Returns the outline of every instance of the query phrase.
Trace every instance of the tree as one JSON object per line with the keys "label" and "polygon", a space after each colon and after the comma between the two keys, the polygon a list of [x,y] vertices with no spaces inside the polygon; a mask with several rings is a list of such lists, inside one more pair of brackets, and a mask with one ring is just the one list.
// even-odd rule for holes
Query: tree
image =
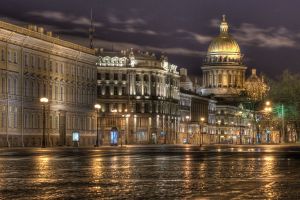
{"label": "tree", "polygon": [[[300,74],[296,73],[292,73],[287,70],[285,70],[280,77],[271,82],[271,88],[269,94],[270,99],[274,102],[275,107],[274,111],[278,118],[281,118],[282,122],[282,133],[286,133],[287,125],[291,125],[294,127],[297,134],[297,141],[300,142],[300,83],[299,85],[300,78]],[[283,135],[284,141],[287,141],[287,135]]]}
{"label": "tree", "polygon": [[[256,74],[256,69],[252,69],[252,73],[250,77],[246,80],[245,85],[244,104],[246,108],[252,112],[252,122],[253,130],[255,130],[256,134],[260,134],[259,126],[258,113],[259,112],[257,112],[260,107],[263,100],[269,90],[268,86],[264,81],[263,77],[258,77]],[[253,132],[253,137],[252,142],[254,143],[255,136]],[[262,141],[258,141],[259,143]]]}

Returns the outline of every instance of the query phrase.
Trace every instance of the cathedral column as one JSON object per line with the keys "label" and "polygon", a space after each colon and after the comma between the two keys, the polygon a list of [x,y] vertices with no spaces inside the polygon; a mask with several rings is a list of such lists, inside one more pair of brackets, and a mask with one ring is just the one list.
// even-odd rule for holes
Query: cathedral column
{"label": "cathedral column", "polygon": [[205,73],[206,77],[206,82],[205,87],[208,87],[209,83],[208,80],[209,82],[209,73],[207,72]]}
{"label": "cathedral column", "polygon": [[217,75],[218,77],[216,70],[213,70],[214,76],[214,87],[217,87],[218,78]]}
{"label": "cathedral column", "polygon": [[205,88],[206,86],[206,72],[203,72],[203,77],[202,84]]}
{"label": "cathedral column", "polygon": [[228,74],[227,70],[223,70],[223,87],[228,87]]}

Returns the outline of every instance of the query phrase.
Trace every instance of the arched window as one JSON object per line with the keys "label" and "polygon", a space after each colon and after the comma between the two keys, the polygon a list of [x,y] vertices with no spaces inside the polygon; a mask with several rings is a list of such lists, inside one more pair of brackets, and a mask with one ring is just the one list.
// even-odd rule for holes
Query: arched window
{"label": "arched window", "polygon": [[138,75],[136,75],[136,81],[140,81],[140,76]]}

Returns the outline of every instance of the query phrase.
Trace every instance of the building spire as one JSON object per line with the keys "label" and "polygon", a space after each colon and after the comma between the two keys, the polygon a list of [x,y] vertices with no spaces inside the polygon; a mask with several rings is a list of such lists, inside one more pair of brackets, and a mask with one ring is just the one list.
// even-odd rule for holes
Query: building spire
{"label": "building spire", "polygon": [[226,22],[226,15],[224,13],[222,16],[222,21],[225,22]]}
{"label": "building spire", "polygon": [[92,50],[94,47],[93,42],[93,38],[95,30],[93,22],[93,12],[91,7],[90,20],[90,24],[89,33],[90,47]]}
{"label": "building spire", "polygon": [[223,35],[227,35],[228,33],[228,24],[226,20],[226,16],[224,13],[222,16],[222,21],[220,25],[220,34]]}

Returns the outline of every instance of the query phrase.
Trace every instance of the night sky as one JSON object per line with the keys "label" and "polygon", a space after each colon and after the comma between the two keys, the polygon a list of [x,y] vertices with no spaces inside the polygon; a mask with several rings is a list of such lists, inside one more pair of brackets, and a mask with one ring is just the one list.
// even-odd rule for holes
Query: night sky
{"label": "night sky", "polygon": [[264,73],[270,77],[279,76],[284,69],[300,73],[300,21],[300,0],[294,0],[179,0],[75,0],[0,0],[0,15],[2,20],[16,23],[23,26],[30,23],[40,25],[57,34],[62,38],[88,46],[88,33],[90,13],[92,7],[96,28],[95,39],[95,47],[118,50],[131,48],[157,52],[164,52],[169,56],[169,61],[179,66],[188,68],[190,74],[201,74],[202,59],[205,54],[211,39],[219,33],[218,24],[221,18],[222,14],[226,14],[230,28],[230,32],[238,42],[245,57],[245,64],[250,68],[257,68],[259,73]]}

